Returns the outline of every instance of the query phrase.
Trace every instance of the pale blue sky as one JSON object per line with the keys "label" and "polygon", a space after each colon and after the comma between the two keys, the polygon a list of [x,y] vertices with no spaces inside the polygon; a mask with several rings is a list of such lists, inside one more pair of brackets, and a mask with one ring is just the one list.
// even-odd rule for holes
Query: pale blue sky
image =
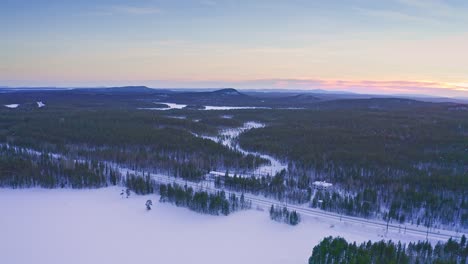
{"label": "pale blue sky", "polygon": [[332,1],[241,1],[227,0],[169,1],[142,0],[138,1],[90,0],[80,1],[0,0],[0,85],[21,86],[49,85],[58,86],[78,86],[138,84],[154,86],[179,87],[217,86],[247,88],[306,88],[344,89],[360,92],[374,91],[385,93],[418,92],[461,97],[468,92],[468,12],[468,1],[406,0],[373,1],[367,0]]}

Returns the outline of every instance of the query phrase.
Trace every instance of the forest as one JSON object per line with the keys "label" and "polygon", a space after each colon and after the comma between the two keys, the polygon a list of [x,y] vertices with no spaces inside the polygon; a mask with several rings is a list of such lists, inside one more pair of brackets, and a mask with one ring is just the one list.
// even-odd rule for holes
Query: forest
{"label": "forest", "polygon": [[400,109],[392,110],[370,109],[299,111],[293,112],[277,112],[275,117],[266,127],[248,131],[240,136],[240,143],[243,148],[272,155],[288,162],[288,170],[284,177],[288,193],[310,187],[314,180],[324,180],[333,184],[333,189],[325,191],[312,190],[311,199],[311,206],[334,212],[363,217],[377,217],[399,222],[408,222],[430,226],[437,224],[468,227],[468,115],[466,111],[452,111],[440,105],[430,107],[416,108],[409,111]]}
{"label": "forest", "polygon": [[9,144],[63,155],[86,160],[99,160],[112,162],[136,169],[142,169],[165,173],[195,181],[202,180],[204,175],[211,170],[226,169],[246,170],[267,162],[269,162],[259,157],[238,152],[206,139],[196,137],[191,133],[216,134],[217,128],[203,123],[166,117],[152,112],[117,110],[99,110],[97,115],[95,111],[75,109],[75,111],[64,111],[59,109],[34,112],[26,111],[10,113],[6,111],[0,111],[0,140]]}
{"label": "forest", "polygon": [[443,243],[439,242],[434,245],[427,241],[422,241],[406,244],[391,242],[393,241],[366,242],[359,244],[347,242],[345,239],[338,237],[328,237],[322,240],[318,245],[313,248],[313,252],[309,259],[309,264],[331,264],[335,263],[362,264],[386,264],[395,263],[406,264],[427,263],[450,264],[466,264],[468,261],[468,246],[466,237],[464,236],[458,241],[450,239]]}
{"label": "forest", "polygon": [[120,184],[121,177],[119,172],[99,161],[72,161],[53,157],[46,153],[31,153],[24,149],[13,148],[3,145],[0,148],[0,187],[7,187],[20,188],[31,187],[54,188],[97,188]]}
{"label": "forest", "polygon": [[[466,231],[468,221],[468,111],[458,110],[451,104],[398,99],[358,99],[322,101],[303,109],[258,109],[215,111],[188,109],[160,111],[142,110],[138,108],[156,105],[148,94],[134,95],[105,93],[83,90],[71,94],[61,93],[47,98],[45,108],[35,108],[32,103],[16,109],[0,108],[0,142],[45,153],[57,153],[69,160],[80,160],[88,164],[66,165],[67,169],[90,170],[94,173],[102,173],[101,180],[89,179],[78,181],[72,178],[65,180],[45,180],[38,160],[33,159],[34,164],[17,166],[16,170],[37,170],[34,181],[25,181],[19,176],[28,173],[4,174],[3,186],[69,186],[75,188],[79,186],[104,186],[113,182],[110,172],[95,169],[93,164],[115,164],[135,170],[169,175],[196,182],[206,180],[206,174],[212,170],[235,173],[248,172],[269,161],[257,155],[248,155],[196,135],[215,136],[221,129],[241,127],[245,122],[254,121],[265,124],[264,128],[253,129],[241,134],[238,140],[241,147],[252,152],[269,154],[288,165],[286,170],[274,175],[257,175],[253,177],[219,177],[214,180],[217,187],[239,192],[248,192],[291,203],[304,204],[341,214],[435,227],[441,226]],[[141,179],[127,177],[126,185],[143,194],[151,191],[145,178]],[[27,96],[13,95],[1,99],[38,100],[46,94],[32,93]],[[313,182],[318,180],[330,182],[334,186],[326,190],[314,189]],[[0,169],[4,172],[11,170],[11,162],[4,162]],[[159,92],[154,94],[154,100],[160,99],[165,96]],[[209,94],[204,100],[218,95]]]}

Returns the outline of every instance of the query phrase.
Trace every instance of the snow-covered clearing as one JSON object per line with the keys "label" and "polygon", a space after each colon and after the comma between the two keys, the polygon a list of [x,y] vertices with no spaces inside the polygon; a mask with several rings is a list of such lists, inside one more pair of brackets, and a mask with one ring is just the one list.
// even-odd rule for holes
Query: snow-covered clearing
{"label": "snow-covered clearing", "polygon": [[11,108],[12,109],[20,107],[19,106],[19,104],[8,104],[3,106],[6,106],[4,107]]}
{"label": "snow-covered clearing", "polygon": [[[231,110],[260,109],[272,109],[269,107],[265,107],[245,106],[204,106],[204,109],[195,109],[200,111],[207,110]],[[159,102],[155,102],[159,104],[164,104],[168,106],[167,108],[139,108],[137,109],[144,110],[164,110],[179,109],[183,109],[188,105],[184,104],[173,103]]]}
{"label": "snow-covered clearing", "polygon": [[272,109],[269,107],[262,107],[244,106],[205,106],[205,109],[203,110],[234,110],[251,109]]}
{"label": "snow-covered clearing", "polygon": [[[119,196],[121,188],[111,187],[97,190],[43,189],[24,189],[20,190],[0,189],[0,208],[2,212],[0,219],[0,263],[35,263],[39,264],[108,263],[116,264],[139,263],[241,263],[245,264],[254,263],[306,263],[313,247],[324,237],[329,235],[342,236],[349,240],[361,242],[369,239],[380,240],[379,234],[373,229],[357,228],[350,224],[339,223],[332,226],[329,221],[306,217],[299,226],[294,227],[271,221],[267,212],[252,210],[239,212],[226,216],[215,216],[203,215],[168,204],[160,204],[156,195],[140,196],[132,195],[128,200]],[[409,235],[393,234],[389,238],[394,240],[398,239],[406,242],[421,239]],[[145,201],[152,198],[154,206],[152,211],[145,211]]]}
{"label": "snow-covered clearing", "polygon": [[137,108],[140,110],[160,110],[162,111],[174,109],[182,109],[188,105],[182,104],[170,103],[160,102],[156,102],[159,104],[164,104],[168,106],[167,108]]}

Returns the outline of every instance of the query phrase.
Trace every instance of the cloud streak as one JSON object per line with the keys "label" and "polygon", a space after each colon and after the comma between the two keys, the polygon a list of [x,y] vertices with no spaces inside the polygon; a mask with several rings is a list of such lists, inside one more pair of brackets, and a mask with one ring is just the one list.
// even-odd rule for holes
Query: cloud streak
{"label": "cloud streak", "polygon": [[121,15],[148,15],[159,14],[162,12],[160,8],[147,6],[146,7],[140,6],[130,6],[121,5],[117,6],[111,6],[103,8],[90,12],[87,13],[90,15],[100,16]]}

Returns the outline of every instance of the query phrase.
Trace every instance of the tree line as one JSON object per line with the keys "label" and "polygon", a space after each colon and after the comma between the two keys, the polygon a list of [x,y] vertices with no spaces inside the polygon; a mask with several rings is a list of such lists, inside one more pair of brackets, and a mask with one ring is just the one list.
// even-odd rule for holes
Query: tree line
{"label": "tree line", "polygon": [[232,193],[228,197],[224,191],[220,191],[213,193],[209,193],[205,191],[195,191],[192,187],[182,186],[175,184],[162,184],[159,186],[160,202],[175,204],[176,206],[189,208],[190,210],[205,214],[218,215],[228,215],[233,212],[240,210],[250,209],[251,205],[250,201],[246,200],[243,194],[239,197]]}
{"label": "tree line", "polygon": [[120,184],[121,177],[120,173],[102,162],[94,161],[75,161],[62,158],[55,158],[46,153],[32,153],[27,150],[19,148],[14,148],[3,145],[0,148],[0,186],[16,188],[34,187],[53,188],[96,188]]}
{"label": "tree line", "polygon": [[295,226],[296,225],[301,221],[300,216],[301,215],[294,210],[290,211],[285,207],[283,207],[272,205],[269,211],[270,219],[274,221],[281,222],[291,225]]}
{"label": "tree line", "polygon": [[313,248],[313,252],[309,259],[309,264],[330,264],[334,263],[363,264],[389,264],[393,263],[406,264],[428,263],[449,264],[466,264],[468,261],[468,244],[465,236],[461,236],[463,237],[458,241],[451,239],[444,243],[438,242],[434,247],[429,241],[422,241],[406,244],[391,242],[393,241],[365,242],[358,245],[355,242],[351,243],[340,237],[328,237],[322,240],[318,245]]}

